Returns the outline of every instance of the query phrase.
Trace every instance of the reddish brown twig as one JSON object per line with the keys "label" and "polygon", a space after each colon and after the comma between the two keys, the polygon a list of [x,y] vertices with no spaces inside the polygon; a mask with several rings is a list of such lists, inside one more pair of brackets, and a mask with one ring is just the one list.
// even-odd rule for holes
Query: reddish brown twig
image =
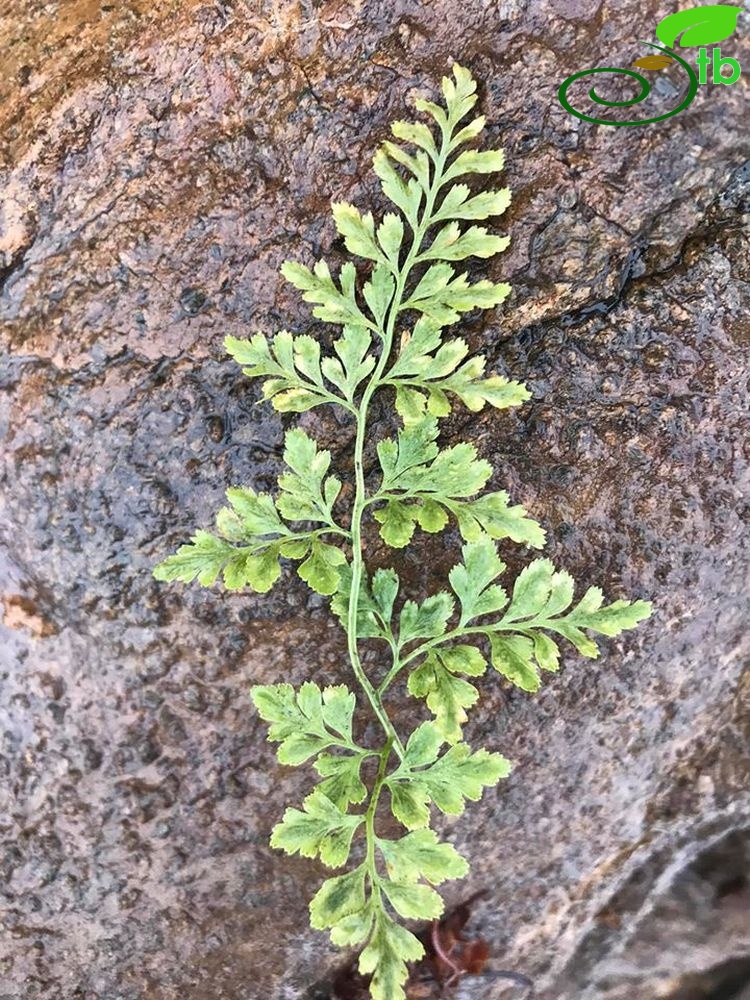
{"label": "reddish brown twig", "polygon": [[448,952],[444,951],[440,939],[441,929],[439,920],[434,920],[431,927],[431,932],[430,939],[436,955],[452,972],[444,985],[449,987],[455,983],[464,974],[466,970],[454,963]]}

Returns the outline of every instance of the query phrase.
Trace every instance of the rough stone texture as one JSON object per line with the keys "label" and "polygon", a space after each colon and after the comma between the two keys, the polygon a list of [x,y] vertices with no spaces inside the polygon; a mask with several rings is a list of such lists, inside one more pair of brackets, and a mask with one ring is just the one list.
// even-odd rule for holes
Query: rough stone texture
{"label": "rough stone texture", "polygon": [[[500,369],[527,380],[535,396],[519,413],[454,419],[447,432],[475,441],[508,487],[550,530],[549,554],[587,584],[656,600],[657,616],[592,665],[572,656],[536,699],[489,681],[467,736],[505,751],[517,764],[512,778],[445,830],[474,861],[468,889],[490,888],[476,924],[493,943],[496,964],[530,973],[547,1000],[750,997],[750,838],[747,641],[747,385],[750,161],[746,76],[732,87],[704,86],[690,109],[664,124],[636,130],[586,126],[563,112],[554,95],[561,79],[585,65],[630,65],[664,10],[651,3],[377,2],[56,2],[7,2],[0,10],[3,40],[0,251],[4,327],[2,576],[2,897],[7,930],[0,945],[3,997],[54,1000],[250,1000],[312,997],[338,957],[307,925],[305,905],[323,869],[270,852],[266,836],[286,804],[300,801],[310,775],[279,768],[247,699],[251,680],[347,680],[345,645],[324,604],[289,573],[268,598],[156,585],[148,569],[196,526],[209,524],[226,485],[242,481],[266,489],[278,474],[284,421],[256,402],[257,392],[222,355],[222,334],[307,326],[307,311],[277,273],[283,258],[342,260],[327,209],[332,198],[383,208],[369,158],[388,126],[458,58],[480,78],[490,140],[506,148],[515,202],[503,221],[514,244],[489,270],[513,282],[515,295],[501,312],[472,319],[466,334]],[[458,549],[426,537],[406,552],[385,554],[370,538],[376,559],[391,560],[417,591],[440,584]],[[352,429],[330,414],[303,418],[346,466]],[[461,987],[464,998],[511,997],[500,981],[484,977]],[[749,46],[736,38],[724,47],[750,64]],[[655,99],[668,105],[676,90],[665,75]]]}

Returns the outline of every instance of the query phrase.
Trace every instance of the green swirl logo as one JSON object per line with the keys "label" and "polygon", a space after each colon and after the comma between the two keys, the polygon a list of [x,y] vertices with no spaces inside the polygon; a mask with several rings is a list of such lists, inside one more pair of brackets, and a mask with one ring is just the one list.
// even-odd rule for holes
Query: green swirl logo
{"label": "green swirl logo", "polygon": [[[589,97],[596,104],[610,108],[630,108],[646,100],[651,92],[651,84],[645,76],[635,70],[616,67],[600,67],[582,70],[568,77],[559,87],[558,98],[563,108],[571,114],[585,122],[621,127],[641,126],[663,121],[678,114],[690,105],[696,95],[699,85],[707,82],[709,65],[712,70],[712,82],[728,85],[739,79],[741,69],[737,60],[730,57],[722,57],[720,48],[714,48],[710,57],[705,47],[728,38],[735,30],[738,16],[743,8],[727,5],[709,5],[676,12],[662,19],[656,27],[656,36],[661,44],[649,42],[643,43],[661,53],[640,58],[632,65],[648,71],[660,71],[676,63],[688,74],[688,90],[677,107],[658,116],[622,121],[596,117],[578,110],[570,102],[567,91],[580,79],[602,73],[624,75],[637,82],[639,89],[635,96],[622,100],[608,100],[598,94],[595,87],[590,88]],[[696,59],[698,72],[674,50],[679,42],[680,47],[701,46]],[[724,68],[729,68],[730,76],[725,75]]]}

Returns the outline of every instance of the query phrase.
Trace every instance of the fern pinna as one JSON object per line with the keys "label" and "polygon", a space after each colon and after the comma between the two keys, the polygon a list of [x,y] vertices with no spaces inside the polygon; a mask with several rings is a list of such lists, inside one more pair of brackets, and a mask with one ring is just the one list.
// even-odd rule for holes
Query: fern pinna
{"label": "fern pinna", "polygon": [[[593,586],[574,604],[574,581],[546,559],[535,559],[519,574],[508,594],[500,582],[505,568],[496,543],[502,539],[541,549],[544,530],[503,492],[481,493],[493,471],[468,442],[440,448],[439,423],[457,399],[472,411],[521,405],[530,395],[524,385],[486,372],[483,356],[468,357],[467,342],[443,333],[467,311],[499,305],[510,287],[485,280],[470,283],[459,264],[470,257],[491,258],[509,242],[476,223],[503,213],[511,200],[508,188],[473,192],[460,178],[502,170],[503,152],[472,148],[486,123],[482,115],[465,121],[477,101],[475,80],[458,64],[441,84],[445,107],[420,98],[415,105],[431,123],[397,121],[373,160],[384,194],[397,207],[379,222],[345,202],[333,205],[335,224],[350,252],[370,263],[363,283],[351,261],[334,277],[322,259],[312,268],[287,261],[281,271],[313,306],[313,316],[342,328],[329,357],[313,337],[288,333],[226,339],[226,349],[248,376],[264,378],[263,395],[279,412],[301,412],[327,403],[342,407],[356,424],[353,503],[348,519],[340,512],[341,481],[330,472],[331,455],[301,429],[288,430],[277,497],[244,486],[229,488],[213,534],[202,530],[154,570],[157,579],[213,584],[221,574],[226,588],[267,592],[280,577],[280,558],[298,561],[298,573],[316,592],[328,596],[346,634],[353,675],[384,732],[381,747],[363,746],[354,733],[355,694],[346,687],[278,684],[253,687],[252,697],[285,766],[311,762],[320,779],[300,808],[289,808],[272,833],[271,846],[347,870],[326,880],[310,903],[311,924],[341,946],[361,946],[360,971],[370,976],[374,1000],[403,1000],[408,963],[421,958],[423,946],[401,921],[436,919],[444,906],[433,886],[467,875],[468,862],[429,828],[431,807],[453,816],[508,774],[511,764],[497,752],[472,748],[461,738],[467,711],[480,697],[474,682],[487,671],[486,650],[497,673],[525,691],[537,691],[542,672],[558,670],[560,640],[565,639],[587,658],[599,654],[593,635],[615,636],[650,614],[648,602],[619,600],[604,606],[601,590]],[[377,520],[383,541],[396,549],[408,545],[415,531],[440,532],[453,518],[465,543],[445,589],[418,602],[399,602],[399,577],[392,568],[366,573],[361,528],[366,514]],[[378,442],[380,485],[368,493],[362,464],[370,402],[377,391],[393,392],[402,426],[395,437]],[[432,715],[403,740],[389,717],[384,696],[402,671],[408,671],[408,690]],[[361,640],[382,642],[390,663],[378,685],[362,668]],[[378,834],[378,806],[387,803],[405,835],[388,840]]]}

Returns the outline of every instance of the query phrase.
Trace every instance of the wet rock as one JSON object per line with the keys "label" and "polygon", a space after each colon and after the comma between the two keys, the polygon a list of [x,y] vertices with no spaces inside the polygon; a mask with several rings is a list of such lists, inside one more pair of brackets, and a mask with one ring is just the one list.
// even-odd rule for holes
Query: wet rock
{"label": "wet rock", "polygon": [[[447,893],[452,903],[479,887],[491,892],[474,919],[497,964],[530,974],[547,1000],[742,997],[748,990],[747,885],[748,774],[747,495],[748,206],[750,174],[744,86],[705,88],[685,113],[657,127],[627,130],[583,125],[556,104],[559,81],[582,66],[629,65],[654,23],[642,5],[455,2],[377,4],[204,2],[53,5],[33,0],[0,20],[8,43],[0,89],[0,184],[2,515],[0,519],[2,802],[2,898],[8,926],[0,948],[3,991],[29,1000],[305,998],[339,958],[322,936],[309,931],[304,903],[324,875],[322,867],[270,851],[269,828],[309,787],[311,775],[279,766],[247,699],[252,681],[347,681],[345,643],[326,609],[289,570],[269,597],[156,585],[150,566],[212,517],[230,483],[274,488],[287,420],[257,403],[259,391],[223,356],[223,336],[286,328],[332,338],[277,273],[284,258],[343,260],[328,209],[333,198],[383,210],[370,156],[413,96],[430,94],[455,57],[479,77],[490,140],[506,149],[514,203],[502,223],[514,240],[489,273],[511,281],[515,293],[502,312],[468,318],[464,333],[497,369],[528,380],[534,399],[517,413],[453,417],[446,438],[469,437],[496,466],[496,480],[550,529],[549,553],[585,583],[656,600],[656,618],[593,664],[571,657],[536,699],[489,680],[467,736],[502,750],[517,763],[511,779],[444,832],[473,860],[471,880]],[[387,550],[368,532],[374,562],[395,565],[415,594],[440,585],[457,555],[457,540],[422,537],[406,552]],[[347,475],[352,426],[332,413],[302,418]],[[462,986],[461,997],[510,997],[487,977]],[[410,725],[414,708],[401,690],[395,718]],[[394,426],[390,403],[374,408],[380,431]],[[526,557],[510,546],[502,553],[514,571]]]}

